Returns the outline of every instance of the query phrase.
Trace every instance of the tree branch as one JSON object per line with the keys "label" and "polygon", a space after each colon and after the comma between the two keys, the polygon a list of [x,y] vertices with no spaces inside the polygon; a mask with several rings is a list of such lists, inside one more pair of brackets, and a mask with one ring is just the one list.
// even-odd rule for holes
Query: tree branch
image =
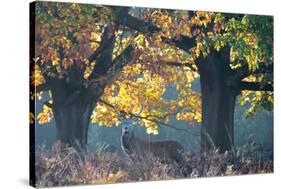
{"label": "tree branch", "polygon": [[111,104],[101,99],[100,98],[99,102],[106,105],[107,106],[113,109],[117,112],[118,112],[122,115],[124,116],[127,115],[131,117],[133,117],[139,119],[144,119],[158,124],[164,126],[169,127],[176,130],[183,131],[187,132],[195,136],[199,136],[200,134],[190,130],[190,129],[183,128],[179,128],[172,125],[159,120],[150,118],[150,117],[154,117],[152,116],[142,116],[134,114],[130,112],[126,112],[123,110],[118,110]]}
{"label": "tree branch", "polygon": [[[102,39],[99,46],[96,50],[88,59],[90,63],[94,61],[99,55],[99,54],[109,46],[110,46],[112,38],[114,36],[114,31],[113,33],[108,30],[113,30],[113,26],[110,24],[106,26],[103,33]],[[128,14],[129,8],[127,7],[113,7],[112,10],[116,17],[114,21],[117,25],[118,26],[120,21],[126,19],[122,17],[131,16],[129,15]],[[113,34],[113,36],[109,36],[110,33]]]}
{"label": "tree branch", "polygon": [[89,75],[89,80],[90,80],[97,77],[98,76],[104,76],[108,70],[112,65],[112,55],[114,47],[115,38],[114,31],[112,24],[108,24],[105,28],[102,36],[101,43],[97,50],[88,58],[89,62],[91,62],[95,60],[96,58],[96,62],[95,67],[90,76]]}
{"label": "tree branch", "polygon": [[114,81],[115,77],[116,78],[123,68],[126,65],[138,58],[136,55],[132,55],[133,50],[133,46],[129,45],[123,52],[112,61],[111,66],[107,71],[102,73],[102,75],[100,74],[96,74],[90,82],[89,84],[89,88],[87,89],[87,93],[86,98],[98,97],[99,98],[102,94],[105,87]]}
{"label": "tree branch", "polygon": [[[123,25],[124,25],[127,27],[142,33],[144,34],[148,34],[160,32],[162,30],[156,26],[153,22],[149,21],[142,20],[130,15],[127,13],[121,13],[121,11],[118,11],[117,15],[119,16],[118,23],[118,24]],[[196,45],[196,42],[194,38],[186,36],[181,35],[178,40],[174,39],[171,39],[163,37],[162,36],[162,41],[166,43],[172,44],[179,48],[180,48],[188,52],[189,50],[190,49]],[[194,11],[189,11],[192,12]]]}
{"label": "tree branch", "polygon": [[124,25],[127,27],[139,32],[146,34],[150,34],[154,33],[162,31],[161,30],[161,29],[154,25],[153,22],[149,21],[145,21],[135,17],[128,14],[128,10],[123,8],[115,8],[114,11],[117,16],[117,17],[116,21],[118,25]]}
{"label": "tree branch", "polygon": [[[118,18],[116,21],[119,25],[123,25],[127,27],[137,31],[145,34],[149,34],[159,32],[162,30],[156,26],[153,22],[149,21],[142,20],[128,14],[128,9],[126,8],[115,8],[113,9]],[[196,40],[192,37],[185,36],[181,35],[178,39],[171,39],[164,37],[162,37],[162,41],[169,44],[174,45],[179,48],[187,52],[189,52],[190,49],[196,45]],[[189,11],[192,17],[194,13],[194,11]]]}
{"label": "tree branch", "polygon": [[53,103],[52,105],[49,101],[45,101],[47,102],[44,102],[44,106],[45,105],[50,108],[53,108]]}
{"label": "tree branch", "polygon": [[44,66],[41,58],[39,58],[39,59],[36,63],[39,67],[42,74],[46,82],[49,82],[47,81],[51,78],[50,77],[48,74],[48,72],[47,72],[45,67]]}
{"label": "tree branch", "polygon": [[192,37],[191,37],[180,35],[179,39],[171,39],[164,37],[161,38],[163,42],[168,44],[173,45],[185,51],[185,52],[189,52],[190,49],[196,46],[196,40]]}
{"label": "tree branch", "polygon": [[165,62],[165,64],[169,66],[182,67],[187,67],[191,69],[192,71],[197,72],[199,71],[193,66],[193,65],[189,63],[185,63],[173,62]]}
{"label": "tree branch", "polygon": [[50,90],[49,85],[48,87],[47,83],[42,83],[44,84],[41,84],[35,87],[35,91],[38,92],[46,91]]}
{"label": "tree branch", "polygon": [[259,66],[259,68],[253,71],[249,70],[248,64],[244,63],[246,64],[242,64],[244,65],[238,68],[233,70],[234,74],[234,77],[239,79],[240,80],[244,79],[245,78],[250,75],[260,74],[273,73],[273,64],[267,65],[263,64]]}
{"label": "tree branch", "polygon": [[111,26],[110,24],[106,26],[103,32],[102,38],[99,46],[93,54],[89,56],[88,60],[90,63],[97,59],[98,56],[108,47],[109,47],[113,40],[116,40],[112,38],[114,38],[114,33],[113,33],[109,30],[113,30],[112,25]]}
{"label": "tree branch", "polygon": [[240,85],[239,87],[240,91],[243,90],[261,91],[273,91],[273,86],[270,84],[268,84],[264,85],[258,82],[248,82],[243,81],[239,83],[241,84]]}

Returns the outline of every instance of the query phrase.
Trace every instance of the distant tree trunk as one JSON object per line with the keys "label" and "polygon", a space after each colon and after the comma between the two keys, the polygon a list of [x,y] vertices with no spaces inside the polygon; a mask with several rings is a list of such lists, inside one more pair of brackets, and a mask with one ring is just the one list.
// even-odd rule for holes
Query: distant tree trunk
{"label": "distant tree trunk", "polygon": [[222,62],[217,53],[213,52],[209,57],[205,59],[201,59],[201,61],[198,65],[200,77],[201,86],[202,104],[202,121],[201,144],[201,151],[209,151],[210,149],[217,148],[222,152],[232,149],[234,142],[234,118],[235,102],[237,94],[236,90],[229,87],[225,82],[228,76],[228,71],[227,62]]}

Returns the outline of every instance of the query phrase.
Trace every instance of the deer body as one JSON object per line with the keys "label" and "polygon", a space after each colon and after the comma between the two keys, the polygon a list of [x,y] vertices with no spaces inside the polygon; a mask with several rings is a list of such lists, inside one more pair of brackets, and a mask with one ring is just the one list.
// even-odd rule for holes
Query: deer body
{"label": "deer body", "polygon": [[135,158],[146,158],[146,156],[150,155],[163,161],[168,162],[172,161],[178,157],[183,151],[183,147],[176,141],[169,140],[165,141],[145,141],[133,135],[130,137],[123,135],[121,141],[123,151],[130,157],[135,156]]}
{"label": "deer body", "polygon": [[184,149],[182,145],[178,142],[173,140],[153,141],[146,141],[139,138],[135,136],[132,130],[132,124],[129,122],[124,122],[123,127],[121,139],[121,146],[124,152],[133,160],[139,160],[153,157],[161,161],[161,162],[168,163],[176,162],[178,166],[182,168],[183,166],[187,171],[188,173],[184,173],[185,176],[191,172],[191,169],[187,164],[183,156]]}

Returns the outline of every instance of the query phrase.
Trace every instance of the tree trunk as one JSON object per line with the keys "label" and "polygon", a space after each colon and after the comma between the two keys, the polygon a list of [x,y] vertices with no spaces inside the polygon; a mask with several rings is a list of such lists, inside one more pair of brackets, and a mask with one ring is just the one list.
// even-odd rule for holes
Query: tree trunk
{"label": "tree trunk", "polygon": [[219,148],[220,152],[224,152],[227,150],[231,150],[234,144],[234,118],[235,102],[237,94],[235,89],[230,88],[225,82],[228,76],[227,67],[224,66],[225,62],[221,62],[216,58],[212,57],[206,62],[200,62],[205,65],[199,66],[201,87],[202,103],[202,120],[201,143],[201,152]]}
{"label": "tree trunk", "polygon": [[69,105],[59,106],[55,107],[57,108],[53,108],[55,121],[57,126],[57,138],[60,142],[68,144],[71,146],[75,147],[77,150],[81,151],[82,149],[85,150],[87,146],[87,137],[90,118],[92,109],[91,109],[76,102],[74,103]]}
{"label": "tree trunk", "polygon": [[61,142],[69,145],[73,147],[80,152],[82,151],[86,151],[87,147],[88,129],[89,127],[90,117],[92,113],[94,105],[96,105],[97,101],[98,100],[94,100],[88,103],[83,92],[76,94],[72,91],[70,92],[63,88],[52,90],[53,98],[53,113],[56,124],[57,136],[57,140]]}
{"label": "tree trunk", "polygon": [[222,153],[227,150],[231,150],[234,143],[234,112],[236,95],[229,89],[223,86],[217,86],[213,89],[207,88],[205,83],[201,83],[202,89],[202,121],[201,144],[201,148],[203,151],[207,151],[213,148],[219,148]]}

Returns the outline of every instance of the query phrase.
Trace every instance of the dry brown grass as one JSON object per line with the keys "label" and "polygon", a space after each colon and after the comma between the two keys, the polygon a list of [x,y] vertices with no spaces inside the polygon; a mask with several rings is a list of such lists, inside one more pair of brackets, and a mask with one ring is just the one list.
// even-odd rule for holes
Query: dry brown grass
{"label": "dry brown grass", "polygon": [[[89,184],[103,184],[123,182],[145,181],[152,180],[164,180],[184,178],[183,174],[176,164],[172,163],[168,164],[163,163],[157,159],[150,157],[145,159],[141,158],[132,161],[130,158],[121,156],[116,153],[108,152],[105,146],[101,146],[96,150],[85,155],[85,159],[81,160],[81,155],[73,149],[59,143],[53,146],[51,150],[47,150],[43,147],[37,150],[36,155],[36,183],[37,187],[44,187]],[[252,153],[245,146],[234,151],[231,156],[229,152],[221,154],[216,151],[206,153],[201,156],[193,153],[185,153],[185,158],[189,166],[193,168],[190,178],[201,177],[235,175],[261,173],[268,173],[273,172],[273,161],[262,159],[262,155],[258,155],[258,151]]]}

